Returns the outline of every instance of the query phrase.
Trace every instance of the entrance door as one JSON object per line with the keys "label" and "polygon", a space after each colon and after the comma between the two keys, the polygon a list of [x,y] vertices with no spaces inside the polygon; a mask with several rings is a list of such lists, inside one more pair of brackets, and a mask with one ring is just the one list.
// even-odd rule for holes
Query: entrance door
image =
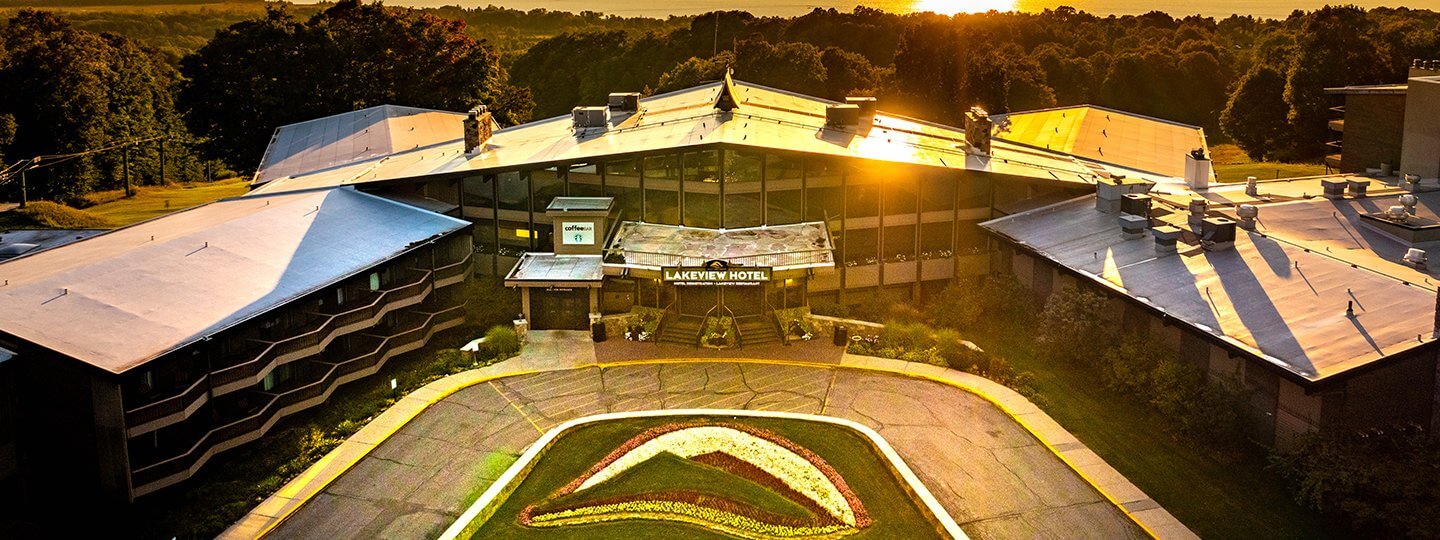
{"label": "entrance door", "polygon": [[718,304],[718,287],[700,286],[675,286],[678,297],[679,310],[682,315],[695,316],[704,316]]}
{"label": "entrance door", "polygon": [[764,311],[764,286],[759,285],[751,286],[731,286],[722,288],[723,303],[737,317],[762,316]]}
{"label": "entrance door", "polygon": [[532,290],[532,308],[533,328],[538,330],[555,329],[583,330],[588,329],[589,298],[587,289],[559,290],[548,290],[537,288]]}

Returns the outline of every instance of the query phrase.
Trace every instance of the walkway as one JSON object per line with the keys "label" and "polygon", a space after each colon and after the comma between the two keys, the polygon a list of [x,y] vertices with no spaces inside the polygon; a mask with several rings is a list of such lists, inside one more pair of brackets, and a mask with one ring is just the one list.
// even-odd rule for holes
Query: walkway
{"label": "walkway", "polygon": [[[595,349],[579,335],[536,333],[524,356],[448,379],[451,392],[428,387],[411,394],[221,537],[249,538],[295,510],[268,534],[270,538],[429,538],[444,530],[542,432],[572,418],[607,412],[676,408],[725,408],[805,412],[851,419],[878,430],[899,453],[968,534],[976,538],[1133,538],[1147,536],[1126,513],[1161,537],[1194,537],[1182,525],[1027,401],[1012,392],[977,377],[930,366],[847,355],[837,364],[766,361],[669,360],[627,365],[595,364]],[[990,389],[989,398],[955,388]]]}

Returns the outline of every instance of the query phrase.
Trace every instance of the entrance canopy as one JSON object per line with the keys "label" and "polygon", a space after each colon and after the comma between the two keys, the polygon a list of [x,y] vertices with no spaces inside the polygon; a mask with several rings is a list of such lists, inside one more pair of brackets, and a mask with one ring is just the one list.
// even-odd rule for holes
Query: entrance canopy
{"label": "entrance canopy", "polygon": [[601,265],[601,257],[597,255],[559,255],[551,253],[524,253],[504,281],[507,286],[531,287],[558,286],[598,287],[604,277]]}
{"label": "entrance canopy", "polygon": [[771,267],[776,271],[834,267],[833,243],[825,224],[817,222],[735,229],[708,229],[623,221],[606,250],[606,265],[657,271],[664,267],[700,266],[710,260],[723,260],[734,266]]}

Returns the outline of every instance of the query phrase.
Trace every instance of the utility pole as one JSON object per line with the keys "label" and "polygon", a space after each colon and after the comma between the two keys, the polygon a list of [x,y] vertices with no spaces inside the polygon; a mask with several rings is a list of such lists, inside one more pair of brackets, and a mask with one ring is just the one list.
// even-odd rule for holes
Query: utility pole
{"label": "utility pole", "polygon": [[23,208],[27,206],[28,202],[28,196],[27,192],[28,188],[27,183],[26,172],[23,168],[20,173],[21,187],[21,198],[20,207]]}
{"label": "utility pole", "polygon": [[124,184],[124,188],[126,197],[130,197],[133,196],[130,179],[129,154],[129,146],[125,146],[122,155],[122,169]]}
{"label": "utility pole", "polygon": [[166,164],[165,139],[161,138],[158,143],[159,153],[159,175],[160,185],[163,186],[167,185],[166,178]]}

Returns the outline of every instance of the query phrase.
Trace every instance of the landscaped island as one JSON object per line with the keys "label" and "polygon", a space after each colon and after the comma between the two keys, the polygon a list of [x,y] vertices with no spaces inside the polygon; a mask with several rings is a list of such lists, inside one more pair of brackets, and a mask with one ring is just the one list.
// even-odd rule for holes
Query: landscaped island
{"label": "landscaped island", "polygon": [[790,417],[671,414],[662,415],[592,420],[560,427],[539,442],[530,459],[523,458],[449,532],[461,538],[674,538],[825,539],[848,538],[947,538],[959,530],[911,477],[866,434],[844,424]]}

